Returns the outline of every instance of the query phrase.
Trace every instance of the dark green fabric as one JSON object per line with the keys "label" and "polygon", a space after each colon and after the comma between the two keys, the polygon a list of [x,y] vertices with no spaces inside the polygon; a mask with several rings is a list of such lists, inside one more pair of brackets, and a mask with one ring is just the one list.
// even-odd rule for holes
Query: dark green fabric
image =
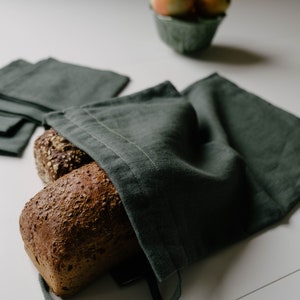
{"label": "dark green fabric", "polygon": [[[36,127],[36,125],[29,122],[25,120],[22,116],[8,113],[6,113],[6,109],[3,109],[1,104],[7,102],[0,97],[0,155],[15,156],[21,156],[33,133]],[[0,89],[8,84],[12,83],[22,74],[28,71],[32,66],[32,64],[20,59],[13,62],[1,69],[0,70]]]}
{"label": "dark green fabric", "polygon": [[[25,118],[32,122],[41,124],[39,123],[44,113],[51,111],[48,109],[39,107],[30,103],[22,101],[9,96],[8,94],[4,94],[5,89],[9,88],[10,90],[14,88],[18,84],[18,80],[20,81],[29,74],[35,70],[36,66],[22,59],[14,61],[0,70],[0,111],[10,113],[20,117]],[[0,123],[4,122],[0,116]],[[20,87],[17,88],[20,89]]]}
{"label": "dark green fabric", "polygon": [[19,116],[28,120],[29,121],[38,125],[42,125],[41,124],[44,114],[45,114],[51,111],[50,110],[45,108],[37,107],[28,103],[24,105],[23,103],[19,103],[14,99],[12,99],[6,96],[0,95],[0,111],[5,112]]}
{"label": "dark green fabric", "polygon": [[3,135],[7,135],[11,133],[22,121],[23,120],[22,117],[18,116],[16,116],[0,112],[0,136]]}
{"label": "dark green fabric", "polygon": [[298,118],[270,104],[256,96],[244,90],[216,73],[195,83],[179,94],[169,81],[132,95],[109,100],[96,104],[48,114],[45,119],[45,124],[54,127],[57,131],[93,157],[106,171],[119,192],[128,215],[142,247],[149,260],[158,279],[162,280],[191,263],[203,258],[220,249],[242,239],[279,220],[288,213],[300,199],[300,123]]}
{"label": "dark green fabric", "polygon": [[49,111],[65,109],[70,106],[82,105],[86,103],[91,103],[104,98],[115,96],[125,87],[129,80],[127,76],[121,75],[114,72],[104,70],[100,70],[58,61],[52,58],[48,58],[26,68],[26,71],[20,74],[7,84],[0,85],[0,110],[28,117],[29,119],[41,122],[44,113]]}
{"label": "dark green fabric", "polygon": [[13,82],[20,76],[24,73],[29,71],[29,69],[33,67],[33,64],[21,59],[14,61],[7,65],[1,69],[0,70],[0,89]]}
{"label": "dark green fabric", "polygon": [[0,155],[13,156],[21,156],[31,137],[37,125],[31,122],[30,122],[23,120],[23,122],[16,128],[18,129],[14,131],[12,135],[8,135],[0,136]]}
{"label": "dark green fabric", "polygon": [[54,110],[58,110],[64,109],[70,106],[82,105],[117,95],[126,85],[129,81],[128,77],[110,71],[98,70],[72,64],[61,62],[51,58],[32,64],[21,59],[14,61],[0,70],[0,154],[5,155],[13,155],[20,156],[37,125],[41,125],[44,114]]}
{"label": "dark green fabric", "polygon": [[300,200],[300,122],[299,118],[276,107],[256,96],[241,89],[233,83],[220,77],[216,74],[187,88],[184,93],[195,109],[199,120],[203,119],[208,123],[210,139],[221,140],[237,153],[244,165],[243,170],[245,174],[247,193],[249,197],[247,211],[246,225],[247,233],[255,232],[283,216]]}
{"label": "dark green fabric", "polygon": [[[11,63],[0,70],[0,89],[4,86],[12,82],[30,67],[33,65],[23,60],[16,60]],[[0,98],[0,133],[1,135],[10,134],[11,136],[12,131],[15,130],[16,126],[19,125],[22,120],[22,117],[16,115],[8,114],[7,114],[5,109],[1,109],[1,95]]]}

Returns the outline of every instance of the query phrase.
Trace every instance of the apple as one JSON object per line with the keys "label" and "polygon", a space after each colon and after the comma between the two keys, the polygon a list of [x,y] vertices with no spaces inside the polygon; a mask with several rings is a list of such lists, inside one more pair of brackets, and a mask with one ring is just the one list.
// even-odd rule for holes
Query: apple
{"label": "apple", "polygon": [[151,5],[154,11],[158,14],[166,16],[184,16],[189,14],[194,10],[195,6],[196,0],[151,0]]}
{"label": "apple", "polygon": [[230,4],[230,0],[195,0],[197,1],[196,6],[197,13],[201,16],[206,17],[216,17],[216,16],[224,14],[228,8]]}

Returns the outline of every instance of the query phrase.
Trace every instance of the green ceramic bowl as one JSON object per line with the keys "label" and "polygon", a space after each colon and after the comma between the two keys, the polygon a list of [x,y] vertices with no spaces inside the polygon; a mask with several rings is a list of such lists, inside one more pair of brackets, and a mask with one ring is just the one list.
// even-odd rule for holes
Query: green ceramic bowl
{"label": "green ceramic bowl", "polygon": [[212,41],[219,26],[225,16],[221,16],[211,19],[199,19],[191,21],[167,16],[164,16],[154,13],[155,22],[160,38],[169,46],[178,52],[183,53],[190,53],[202,50],[210,46]]}

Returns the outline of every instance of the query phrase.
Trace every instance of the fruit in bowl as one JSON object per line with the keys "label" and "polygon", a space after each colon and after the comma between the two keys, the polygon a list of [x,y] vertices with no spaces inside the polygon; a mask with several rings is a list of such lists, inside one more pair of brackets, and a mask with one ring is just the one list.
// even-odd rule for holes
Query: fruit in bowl
{"label": "fruit in bowl", "polygon": [[188,17],[186,18],[198,16],[207,17],[216,17],[224,14],[227,10],[230,4],[230,0],[150,0],[152,9],[158,14],[165,16],[182,17]]}
{"label": "fruit in bowl", "polygon": [[223,19],[230,4],[230,0],[150,0],[152,9],[153,9],[156,26],[160,37],[166,44],[178,52],[183,53],[189,53],[198,51],[208,47],[211,43],[220,24]]}
{"label": "fruit in bowl", "polygon": [[194,10],[195,6],[195,0],[151,0],[151,5],[154,11],[157,13],[161,15],[168,16],[181,16],[189,14],[190,12]]}
{"label": "fruit in bowl", "polygon": [[215,17],[224,14],[227,10],[230,4],[230,0],[197,0],[195,6],[196,4],[196,10],[199,15],[203,17]]}

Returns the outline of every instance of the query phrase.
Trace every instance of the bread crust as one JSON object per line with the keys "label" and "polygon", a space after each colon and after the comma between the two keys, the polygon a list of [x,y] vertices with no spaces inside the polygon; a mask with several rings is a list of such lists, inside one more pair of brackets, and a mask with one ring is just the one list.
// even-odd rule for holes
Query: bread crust
{"label": "bread crust", "polygon": [[52,128],[47,130],[39,137],[35,140],[34,145],[34,154],[35,162],[38,173],[39,176],[44,183],[52,182],[55,180],[77,168],[78,168],[92,161],[91,157],[83,151],[78,148],[59,134]]}
{"label": "bread crust", "polygon": [[94,161],[72,171],[47,185],[26,204],[20,216],[20,230],[27,253],[42,276],[56,295],[66,297],[73,295],[95,278],[123,260],[135,254],[140,250],[137,240],[118,193],[105,172]]}

